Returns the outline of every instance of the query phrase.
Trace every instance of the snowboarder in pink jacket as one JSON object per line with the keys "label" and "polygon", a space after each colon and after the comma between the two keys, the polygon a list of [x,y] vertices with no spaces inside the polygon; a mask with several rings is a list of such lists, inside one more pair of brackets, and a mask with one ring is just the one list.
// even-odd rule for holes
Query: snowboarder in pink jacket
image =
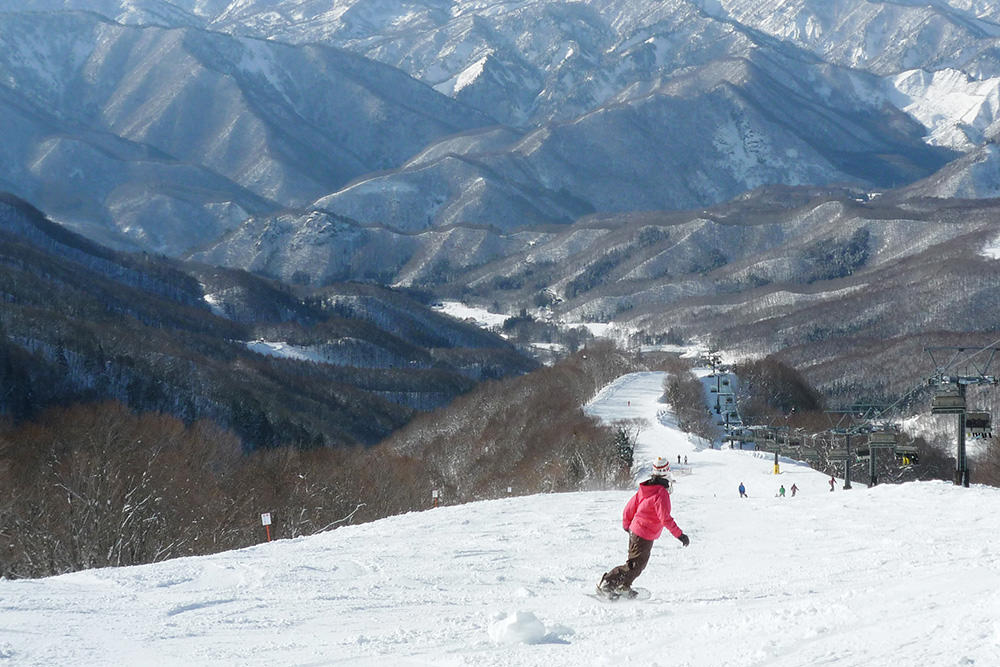
{"label": "snowboarder in pink jacket", "polygon": [[669,472],[669,461],[661,457],[654,461],[651,477],[640,484],[639,488],[626,505],[623,514],[623,527],[629,534],[629,545],[626,563],[614,568],[603,575],[598,587],[602,594],[614,598],[622,595],[635,597],[631,585],[647,565],[653,544],[665,528],[686,547],[689,543],[689,539],[678,526],[671,515],[670,493],[672,482]]}

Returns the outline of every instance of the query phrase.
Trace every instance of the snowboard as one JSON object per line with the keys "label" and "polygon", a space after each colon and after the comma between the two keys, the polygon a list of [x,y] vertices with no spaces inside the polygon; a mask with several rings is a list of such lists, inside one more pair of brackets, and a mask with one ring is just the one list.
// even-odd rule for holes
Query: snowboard
{"label": "snowboard", "polygon": [[651,591],[645,588],[635,587],[631,588],[635,595],[631,596],[615,593],[608,593],[601,590],[598,585],[595,592],[590,596],[603,601],[615,602],[620,601],[641,601],[651,599]]}

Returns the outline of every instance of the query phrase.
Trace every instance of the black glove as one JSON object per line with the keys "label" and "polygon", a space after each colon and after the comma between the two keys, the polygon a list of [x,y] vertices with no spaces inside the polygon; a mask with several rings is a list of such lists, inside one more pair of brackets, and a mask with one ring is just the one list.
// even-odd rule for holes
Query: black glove
{"label": "black glove", "polygon": [[682,533],[683,534],[679,535],[677,539],[681,542],[684,547],[688,546],[690,542],[690,540],[687,535]]}

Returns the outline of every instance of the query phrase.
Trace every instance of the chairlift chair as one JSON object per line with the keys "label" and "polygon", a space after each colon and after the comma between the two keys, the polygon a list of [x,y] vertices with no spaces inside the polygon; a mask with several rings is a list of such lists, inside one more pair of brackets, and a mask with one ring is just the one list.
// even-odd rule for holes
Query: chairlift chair
{"label": "chairlift chair", "polygon": [[978,411],[968,411],[966,414],[966,419],[965,423],[967,436],[974,439],[992,438],[991,413],[986,411],[976,410]]}
{"label": "chairlift chair", "polygon": [[898,440],[898,436],[894,431],[888,430],[879,430],[870,432],[868,439],[868,444],[873,447],[892,447],[896,445]]}
{"label": "chairlift chair", "polygon": [[894,451],[896,457],[900,460],[902,465],[919,464],[919,454],[916,446],[912,445],[897,445]]}
{"label": "chairlift chair", "polygon": [[933,397],[931,409],[932,414],[960,414],[965,412],[966,407],[965,398],[960,393],[957,387],[947,386],[939,388]]}

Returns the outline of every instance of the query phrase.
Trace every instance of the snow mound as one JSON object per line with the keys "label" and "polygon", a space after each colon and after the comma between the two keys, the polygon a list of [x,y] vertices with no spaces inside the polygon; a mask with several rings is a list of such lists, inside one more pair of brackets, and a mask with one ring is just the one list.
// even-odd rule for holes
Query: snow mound
{"label": "snow mound", "polygon": [[498,644],[539,644],[545,642],[548,634],[544,625],[533,613],[526,611],[516,611],[508,614],[501,612],[489,629],[489,635],[492,641]]}

